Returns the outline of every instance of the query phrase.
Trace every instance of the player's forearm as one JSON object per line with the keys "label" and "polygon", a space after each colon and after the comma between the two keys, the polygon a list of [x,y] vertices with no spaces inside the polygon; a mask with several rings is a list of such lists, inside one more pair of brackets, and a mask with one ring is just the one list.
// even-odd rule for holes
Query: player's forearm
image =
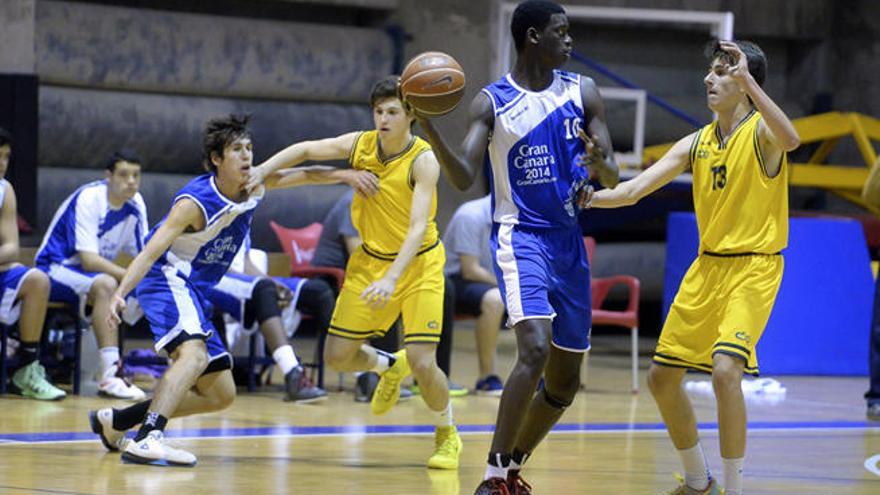
{"label": "player's forearm", "polygon": [[497,281],[493,273],[481,266],[477,266],[466,270],[462,269],[462,278],[469,281],[478,282],[489,284],[494,286],[497,285]]}
{"label": "player's forearm", "polygon": [[628,181],[612,189],[604,189],[594,193],[590,205],[593,208],[613,208],[629,206],[637,203],[640,198],[633,193],[632,187]]}
{"label": "player's forearm", "polygon": [[777,144],[785,151],[791,151],[797,148],[800,144],[800,138],[793,124],[783,111],[763,90],[752,77],[748,77],[746,85],[746,89],[748,94],[755,106],[761,114],[761,116]]}
{"label": "player's forearm", "polygon": [[297,166],[308,159],[308,142],[302,142],[291,145],[280,151],[261,164],[260,167],[266,169],[267,176],[276,171]]}
{"label": "player's forearm", "polygon": [[431,145],[434,153],[438,161],[451,183],[459,190],[466,190],[473,184],[478,167],[473,165],[453,151],[449,144],[444,139],[436,130],[430,120],[426,119],[420,119],[419,123],[422,128],[427,139]]}
{"label": "player's forearm", "polygon": [[137,285],[142,279],[155,262],[158,256],[154,257],[143,251],[134,259],[125,272],[119,283],[116,294],[124,299]]}
{"label": "player's forearm", "polygon": [[411,225],[398,254],[386,273],[385,276],[397,281],[400,277],[405,269],[415,256],[424,239],[425,232],[427,231],[427,223],[410,224]]}
{"label": "player's forearm", "polygon": [[82,263],[83,269],[90,272],[96,272],[108,274],[113,277],[118,281],[122,279],[125,273],[125,269],[106,259],[95,253],[80,252],[80,256]]}
{"label": "player's forearm", "polygon": [[4,265],[10,263],[18,262],[19,254],[19,248],[17,243],[10,243],[12,242],[0,245],[0,265]]}

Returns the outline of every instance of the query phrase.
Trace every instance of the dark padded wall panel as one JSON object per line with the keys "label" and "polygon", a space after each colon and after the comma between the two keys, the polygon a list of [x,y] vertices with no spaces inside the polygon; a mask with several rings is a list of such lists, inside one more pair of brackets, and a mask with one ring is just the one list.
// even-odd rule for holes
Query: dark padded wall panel
{"label": "dark padded wall panel", "polygon": [[35,44],[37,73],[44,83],[109,88],[125,87],[130,90],[242,97],[360,102],[365,100],[374,81],[392,70],[392,42],[383,30],[250,19],[42,0],[37,4]]}
{"label": "dark padded wall panel", "polygon": [[[334,185],[330,186],[306,186],[290,189],[269,191],[265,199],[258,208],[254,217],[252,234],[255,246],[270,251],[282,251],[268,225],[270,219],[288,227],[302,227],[314,222],[320,222],[336,200],[346,190],[346,186]],[[103,178],[103,172],[98,170],[80,170],[40,167],[38,181],[40,191],[39,218],[40,234],[44,233],[56,210],[66,197],[82,184]],[[144,173],[140,190],[148,209],[149,221],[152,228],[167,212],[175,193],[195,176],[190,175],[153,173]]]}
{"label": "dark padded wall panel", "polygon": [[39,162],[42,167],[100,167],[104,158],[120,147],[127,146],[136,149],[143,157],[147,171],[200,174],[201,134],[206,119],[231,113],[250,112],[253,116],[252,127],[254,131],[255,157],[258,162],[297,140],[329,137],[353,130],[373,127],[371,113],[367,105],[271,101],[248,99],[232,99],[123,92],[47,86],[40,88],[39,123]]}

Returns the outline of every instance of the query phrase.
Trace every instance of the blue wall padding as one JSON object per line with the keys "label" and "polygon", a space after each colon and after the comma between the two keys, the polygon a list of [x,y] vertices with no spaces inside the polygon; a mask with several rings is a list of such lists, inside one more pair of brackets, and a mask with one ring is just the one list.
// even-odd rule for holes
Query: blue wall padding
{"label": "blue wall padding", "polygon": [[[785,257],[785,272],[773,312],[756,351],[762,375],[818,375],[865,376],[868,372],[868,346],[874,286],[870,266],[870,258],[862,228],[857,221],[842,219],[795,218],[790,220],[789,246],[783,253]],[[665,317],[685,273],[697,254],[698,232],[695,215],[691,213],[672,213],[669,217],[667,231],[667,247],[663,313]]]}

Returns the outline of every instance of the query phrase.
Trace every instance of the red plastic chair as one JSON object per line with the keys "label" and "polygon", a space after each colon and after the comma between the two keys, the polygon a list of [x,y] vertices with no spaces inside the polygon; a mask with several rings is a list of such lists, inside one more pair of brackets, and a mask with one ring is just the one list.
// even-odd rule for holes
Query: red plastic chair
{"label": "red plastic chair", "polygon": [[[629,275],[616,275],[607,277],[591,278],[591,297],[592,321],[594,325],[606,325],[623,327],[630,329],[631,337],[631,352],[632,392],[637,393],[639,388],[638,371],[638,310],[639,304],[640,282],[636,277]],[[628,290],[628,304],[625,311],[614,311],[602,309],[602,306],[610,291],[615,285],[625,285]],[[589,262],[592,268],[593,254],[595,250],[596,242],[592,237],[583,237],[584,243],[587,250]]]}
{"label": "red plastic chair", "polygon": [[302,228],[290,228],[282,226],[271,220],[269,225],[275,233],[284,252],[289,258],[291,263],[290,274],[294,276],[308,278],[322,276],[329,276],[335,280],[337,289],[341,288],[344,280],[345,274],[344,270],[334,267],[312,266],[311,263],[324,226],[317,222]]}

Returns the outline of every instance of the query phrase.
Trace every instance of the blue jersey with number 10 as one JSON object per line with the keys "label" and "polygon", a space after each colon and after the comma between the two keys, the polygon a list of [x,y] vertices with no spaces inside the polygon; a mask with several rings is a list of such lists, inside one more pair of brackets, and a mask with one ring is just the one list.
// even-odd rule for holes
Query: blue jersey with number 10
{"label": "blue jersey with number 10", "polygon": [[494,221],[504,225],[517,225],[535,228],[571,228],[577,225],[576,190],[587,178],[587,170],[577,164],[577,157],[585,151],[584,142],[578,137],[578,130],[584,126],[584,112],[580,86],[580,75],[562,71],[554,71],[553,81],[547,88],[539,92],[529,91],[516,84],[510,74],[481,90],[489,96],[494,108],[494,124],[488,149],[487,159],[491,176]]}

